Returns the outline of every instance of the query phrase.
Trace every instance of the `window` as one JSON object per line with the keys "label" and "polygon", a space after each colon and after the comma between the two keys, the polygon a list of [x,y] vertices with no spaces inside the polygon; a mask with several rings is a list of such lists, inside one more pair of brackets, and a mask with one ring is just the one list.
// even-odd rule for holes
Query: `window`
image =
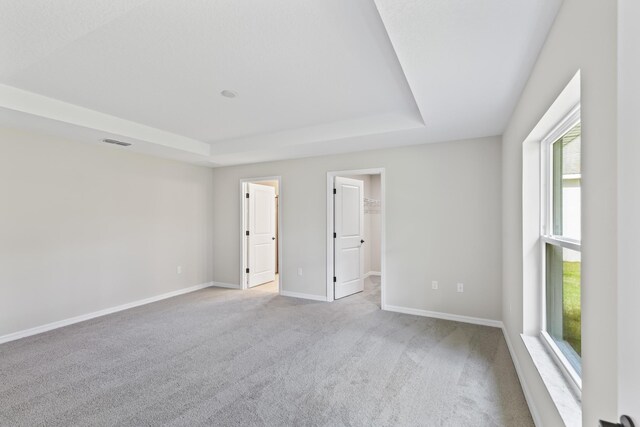
{"label": "window", "polygon": [[579,108],[576,108],[544,139],[541,146],[542,152],[542,167],[543,187],[541,205],[543,209],[541,232],[542,259],[543,297],[542,336],[557,358],[561,366],[580,389],[581,385],[581,125]]}

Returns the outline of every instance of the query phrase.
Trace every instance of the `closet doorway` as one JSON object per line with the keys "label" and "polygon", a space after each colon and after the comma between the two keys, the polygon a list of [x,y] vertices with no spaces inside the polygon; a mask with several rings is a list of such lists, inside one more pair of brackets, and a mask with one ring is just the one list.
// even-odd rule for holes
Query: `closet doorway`
{"label": "closet doorway", "polygon": [[327,172],[327,300],[332,301],[361,292],[384,309],[385,294],[384,219],[384,168]]}
{"label": "closet doorway", "polygon": [[280,275],[282,262],[281,253],[281,241],[280,237],[281,225],[280,205],[281,201],[281,180],[279,176],[240,180],[240,193],[242,217],[240,234],[241,242],[241,267],[242,289],[254,288],[260,286],[262,290],[272,289],[280,294],[281,288],[281,279]]}

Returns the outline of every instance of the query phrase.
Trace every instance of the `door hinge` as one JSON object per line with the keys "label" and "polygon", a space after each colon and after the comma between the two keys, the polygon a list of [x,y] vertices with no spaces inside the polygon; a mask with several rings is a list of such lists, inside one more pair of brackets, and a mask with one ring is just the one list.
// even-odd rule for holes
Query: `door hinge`
{"label": "door hinge", "polygon": [[245,197],[248,198],[249,198],[249,193],[246,193]]}
{"label": "door hinge", "polygon": [[245,273],[248,273],[250,272],[250,269],[248,268],[247,267],[245,271],[247,272]]}
{"label": "door hinge", "polygon": [[335,195],[337,192],[336,188],[333,189],[333,194]]}
{"label": "door hinge", "polygon": [[333,278],[333,282],[336,283],[336,280],[337,282],[335,275]]}
{"label": "door hinge", "polygon": [[249,236],[251,234],[249,233],[251,232],[247,231],[245,232],[246,236]]}
{"label": "door hinge", "polygon": [[335,232],[334,231],[333,235],[334,240],[337,236]]}

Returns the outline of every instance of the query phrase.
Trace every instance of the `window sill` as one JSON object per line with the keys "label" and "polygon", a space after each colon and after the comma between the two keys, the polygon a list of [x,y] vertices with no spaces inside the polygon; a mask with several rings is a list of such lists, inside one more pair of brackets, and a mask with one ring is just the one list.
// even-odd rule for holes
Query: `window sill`
{"label": "window sill", "polygon": [[582,416],[580,396],[576,395],[567,379],[560,370],[552,356],[548,351],[540,337],[525,335],[521,335],[524,344],[532,359],[535,366],[538,371],[549,394],[566,426],[581,426],[582,422]]}

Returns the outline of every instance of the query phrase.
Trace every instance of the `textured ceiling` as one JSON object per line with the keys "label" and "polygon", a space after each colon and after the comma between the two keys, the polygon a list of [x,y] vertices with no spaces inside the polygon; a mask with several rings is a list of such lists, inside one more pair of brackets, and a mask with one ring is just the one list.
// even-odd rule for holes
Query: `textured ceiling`
{"label": "textured ceiling", "polygon": [[[95,0],[0,0],[0,125],[30,127],[94,142],[108,135],[135,141],[134,150],[212,165],[242,163],[500,134],[507,122],[561,1],[515,2],[508,0],[404,0],[284,0],[272,3],[261,0],[157,0],[153,1]],[[219,95],[224,88],[240,94],[232,100]]]}

